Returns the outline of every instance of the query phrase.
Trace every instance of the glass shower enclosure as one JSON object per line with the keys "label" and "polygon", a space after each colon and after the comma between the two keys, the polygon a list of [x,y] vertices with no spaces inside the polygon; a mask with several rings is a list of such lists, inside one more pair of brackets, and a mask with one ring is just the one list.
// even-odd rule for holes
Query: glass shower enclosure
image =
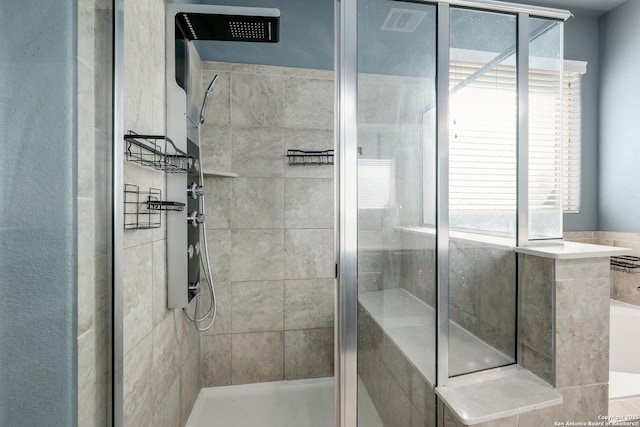
{"label": "glass shower enclosure", "polygon": [[[562,237],[561,168],[554,160],[561,149],[560,113],[563,12],[488,2],[406,2],[382,0],[363,0],[340,6],[339,92],[339,254],[340,258],[339,319],[340,340],[339,369],[343,386],[338,394],[341,425],[376,425],[365,409],[373,407],[384,426],[436,426],[437,388],[463,376],[517,364],[518,268],[514,247]],[[357,415],[351,404],[359,401]],[[357,389],[347,386],[357,380]]]}

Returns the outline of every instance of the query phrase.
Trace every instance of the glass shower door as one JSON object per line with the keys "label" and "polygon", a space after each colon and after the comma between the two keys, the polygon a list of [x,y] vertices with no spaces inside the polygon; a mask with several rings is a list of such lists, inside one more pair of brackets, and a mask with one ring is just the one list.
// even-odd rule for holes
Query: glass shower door
{"label": "glass shower door", "polygon": [[[537,154],[558,156],[557,133],[533,140],[540,130],[538,116],[527,114],[527,107],[539,102],[557,106],[561,51],[556,21],[529,17],[539,9],[517,11],[512,7],[462,2],[427,3],[375,0],[340,2],[340,38],[338,83],[339,95],[338,125],[339,177],[339,312],[341,385],[339,392],[342,425],[354,425],[355,382],[357,382],[358,426],[436,426],[436,388],[461,379],[464,375],[516,364],[517,296],[517,258],[513,248],[534,239],[555,237],[561,220],[555,165],[552,177],[536,168]],[[536,98],[531,93],[543,78],[545,96]],[[543,130],[554,129],[558,123],[556,115]],[[357,45],[357,63],[349,58]],[[546,178],[532,183],[531,175]],[[354,200],[357,194],[357,233]],[[356,320],[348,311],[357,309]]]}
{"label": "glass shower door", "polygon": [[449,377],[515,363],[516,257],[512,249],[516,242],[517,224],[517,161],[518,115],[516,59],[516,15],[451,7],[450,11],[449,118],[448,204],[449,208]]}
{"label": "glass shower door", "polygon": [[435,94],[436,6],[392,1],[367,0],[358,2],[358,98],[357,137],[358,153],[358,406],[359,426],[380,426],[435,425],[435,253],[435,177],[436,99]]}

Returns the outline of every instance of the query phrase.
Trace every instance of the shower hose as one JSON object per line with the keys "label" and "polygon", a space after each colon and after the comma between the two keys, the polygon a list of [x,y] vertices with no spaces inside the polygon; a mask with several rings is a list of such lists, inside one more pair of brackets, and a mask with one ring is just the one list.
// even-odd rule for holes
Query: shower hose
{"label": "shower hose", "polygon": [[[207,235],[205,223],[203,222],[198,225],[201,245],[204,249],[199,251],[200,262],[203,268],[208,287],[210,298],[210,302],[209,309],[202,317],[198,317],[200,309],[201,292],[199,286],[195,291],[195,311],[192,317],[188,312],[187,307],[183,307],[183,312],[187,319],[194,323],[195,328],[200,332],[204,332],[211,328],[215,320],[217,312],[217,300],[212,276],[207,239]],[[200,176],[200,183],[204,183],[201,149],[199,151],[198,167]],[[206,216],[204,198],[204,194],[198,198],[200,210],[206,221]],[[201,326],[211,315],[211,318],[205,326]]]}

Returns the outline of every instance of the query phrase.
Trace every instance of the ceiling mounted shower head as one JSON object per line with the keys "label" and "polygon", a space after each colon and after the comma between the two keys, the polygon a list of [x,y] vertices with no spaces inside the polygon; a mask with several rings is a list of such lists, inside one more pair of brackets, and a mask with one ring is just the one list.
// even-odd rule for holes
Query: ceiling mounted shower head
{"label": "ceiling mounted shower head", "polygon": [[279,41],[279,12],[274,16],[260,15],[216,14],[180,12],[176,16],[176,21],[182,28],[186,37],[190,40],[242,41],[247,42],[268,42],[275,43]]}

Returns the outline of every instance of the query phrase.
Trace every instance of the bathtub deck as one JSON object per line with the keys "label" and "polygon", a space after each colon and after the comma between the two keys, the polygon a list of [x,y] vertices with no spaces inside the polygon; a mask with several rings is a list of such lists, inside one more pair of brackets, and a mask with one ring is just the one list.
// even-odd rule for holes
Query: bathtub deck
{"label": "bathtub deck", "polygon": [[[185,427],[334,427],[334,378],[322,378],[317,379],[300,380],[206,388],[202,389],[195,404],[188,421]],[[368,427],[383,427],[364,386],[359,385],[359,424]]]}

